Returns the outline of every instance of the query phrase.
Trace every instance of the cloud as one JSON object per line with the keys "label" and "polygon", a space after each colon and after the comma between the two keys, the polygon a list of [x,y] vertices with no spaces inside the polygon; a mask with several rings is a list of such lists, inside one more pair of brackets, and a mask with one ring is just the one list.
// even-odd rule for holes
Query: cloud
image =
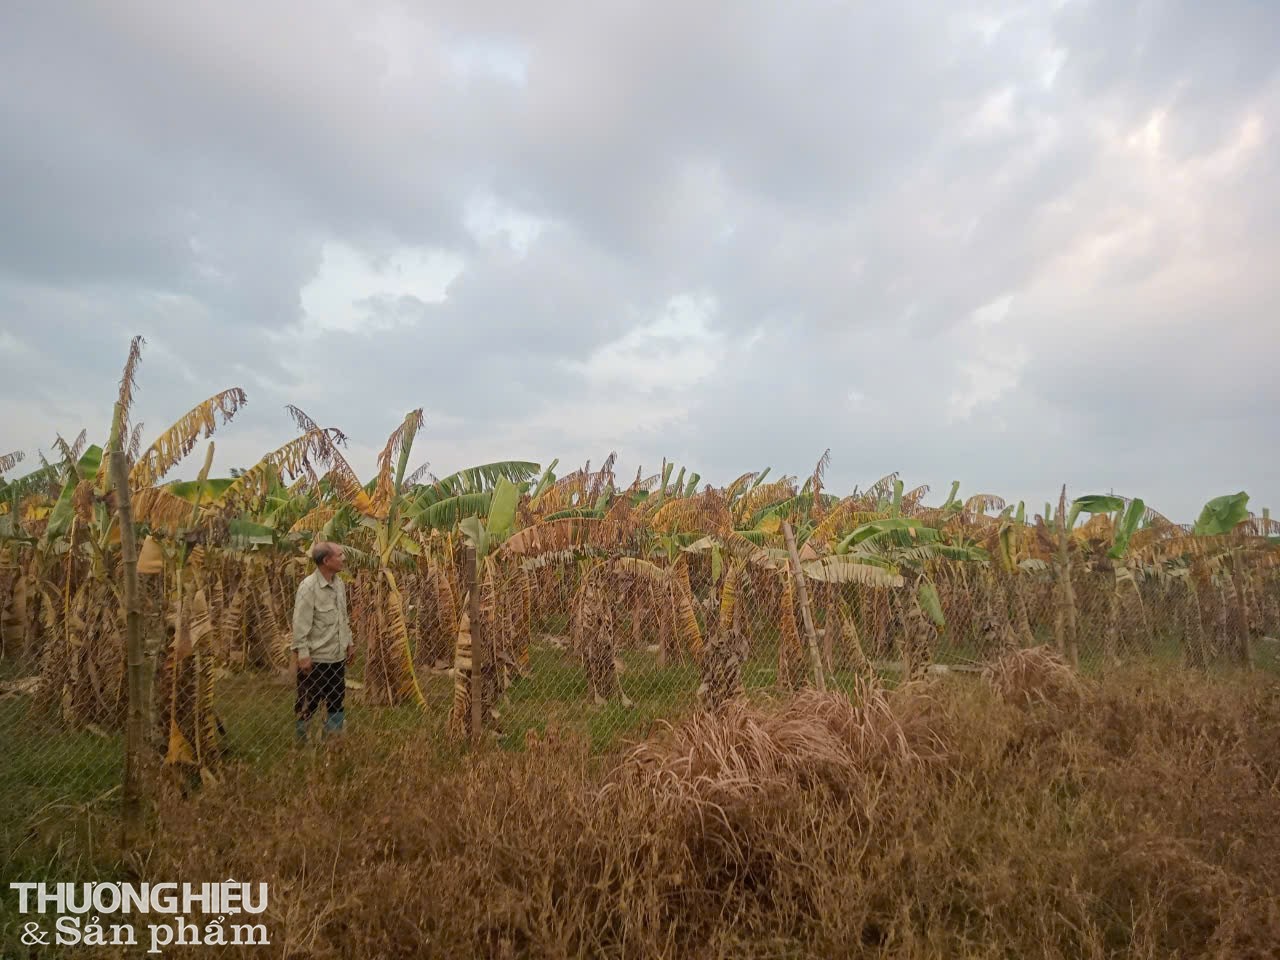
{"label": "cloud", "polygon": [[1003,339],[998,328],[1007,321],[1013,300],[1012,296],[1006,295],[973,311],[970,317],[970,328],[961,331],[957,346],[963,357],[958,368],[965,382],[949,396],[947,418],[949,423],[968,419],[980,408],[993,406],[1002,396],[1016,390],[1029,357],[1027,347]]}
{"label": "cloud", "polygon": [[374,311],[375,306],[407,299],[418,305],[438,303],[445,299],[448,286],[464,268],[459,258],[444,252],[403,247],[376,263],[356,249],[341,243],[327,243],[323,249],[321,265],[317,273],[300,292],[303,315],[300,325],[277,336],[282,345],[292,337],[319,338],[336,332],[370,337],[395,325],[398,316],[394,310]]}
{"label": "cloud", "polygon": [[801,475],[831,446],[830,488],[867,484],[892,469],[943,492],[949,480],[1041,504],[1065,482],[1077,493],[1115,487],[1185,519],[1218,492],[1247,488],[1258,504],[1276,501],[1280,458],[1264,441],[1280,390],[1270,368],[1279,344],[1280,65],[1274,53],[1280,10],[1257,2],[1116,4],[1095,0],[858,5],[715,0],[664,14],[646,6],[321,0],[303,10],[282,0],[239,5],[90,2],[71,19],[44,5],[9,5],[0,15],[0,243],[0,399],[10,411],[1,448],[47,449],[54,433],[104,429],[130,335],[147,335],[137,416],[160,430],[201,398],[238,383],[251,403],[218,440],[218,464],[240,465],[290,436],[289,401],[353,436],[353,463],[364,472],[407,409],[428,410],[419,451],[438,474],[481,460],[516,457],[573,464],[618,450],[622,468],[676,459],[717,483],[759,466]]}
{"label": "cloud", "polygon": [[709,324],[716,314],[717,306],[714,297],[686,295],[673,297],[656,319],[633,328],[621,337],[593,351],[585,362],[569,364],[570,368],[583,376],[596,388],[615,389],[644,394],[660,391],[682,391],[713,375],[724,356],[723,334],[712,331]]}

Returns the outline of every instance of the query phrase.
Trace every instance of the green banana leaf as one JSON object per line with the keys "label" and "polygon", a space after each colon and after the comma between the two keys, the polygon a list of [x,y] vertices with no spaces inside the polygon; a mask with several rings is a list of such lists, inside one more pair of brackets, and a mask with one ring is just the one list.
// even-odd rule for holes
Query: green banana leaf
{"label": "green banana leaf", "polygon": [[501,538],[509,532],[515,520],[517,508],[521,492],[514,482],[503,476],[498,479],[490,501],[488,513],[487,529],[490,536]]}
{"label": "green banana leaf", "polygon": [[839,553],[847,552],[851,547],[868,539],[891,533],[903,533],[908,536],[903,537],[904,542],[914,543],[936,541],[939,537],[939,532],[934,528],[928,526],[921,521],[913,518],[892,517],[887,519],[871,521],[858,527],[843,539],[837,543],[834,552]]}
{"label": "green banana leaf", "polygon": [[494,494],[492,490],[459,494],[424,505],[416,505],[406,510],[406,515],[412,519],[419,528],[429,528],[442,529],[449,528],[466,517],[484,516],[489,513]]}
{"label": "green banana leaf", "polygon": [[[216,502],[235,481],[235,478],[207,478],[203,485],[203,494],[199,501],[202,505]],[[173,495],[194,505],[201,486],[200,481],[178,481],[167,485],[166,489]]]}
{"label": "green banana leaf", "polygon": [[77,464],[75,474],[67,479],[50,514],[44,537],[45,543],[51,543],[66,533],[69,528],[73,513],[72,501],[75,489],[81,480],[91,480],[96,476],[102,462],[103,450],[99,445],[91,445],[85,450]]}
{"label": "green banana leaf", "polygon": [[1235,494],[1220,496],[1207,502],[1193,528],[1193,536],[1219,536],[1227,534],[1239,523],[1248,517],[1247,507],[1249,496],[1246,492],[1242,491]]}
{"label": "green banana leaf", "polygon": [[1113,559],[1120,559],[1124,556],[1131,538],[1138,528],[1145,514],[1145,503],[1140,499],[1135,499],[1130,504],[1122,519],[1117,527],[1113,540],[1113,545],[1107,555]]}
{"label": "green banana leaf", "polygon": [[945,626],[945,619],[938,593],[933,584],[927,580],[922,580],[919,584],[917,594],[920,606],[939,627]]}
{"label": "green banana leaf", "polygon": [[1074,500],[1071,505],[1067,527],[1068,530],[1072,529],[1080,513],[1096,514],[1117,512],[1124,509],[1125,503],[1123,498],[1110,495],[1085,495]]}

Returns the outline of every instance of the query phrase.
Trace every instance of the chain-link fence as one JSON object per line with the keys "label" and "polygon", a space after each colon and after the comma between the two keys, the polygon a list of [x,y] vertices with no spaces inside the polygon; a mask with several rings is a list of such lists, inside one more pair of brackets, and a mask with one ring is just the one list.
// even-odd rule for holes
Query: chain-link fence
{"label": "chain-link fence", "polygon": [[[1052,562],[1028,560],[1008,570],[990,562],[925,557],[919,562],[879,563],[796,548],[788,525],[786,547],[717,536],[644,537],[581,524],[565,536],[518,535],[480,555],[460,542],[395,570],[355,562],[343,573],[356,649],[340,681],[343,735],[355,730],[434,737],[442,743],[493,742],[513,750],[554,728],[585,734],[598,752],[646,735],[656,723],[739,696],[777,697],[806,684],[849,690],[858,675],[873,671],[889,681],[976,670],[1008,650],[1044,644],[1086,672],[1140,659],[1199,668],[1276,665],[1280,610],[1276,575],[1266,567],[1197,572],[1188,566],[1145,575],[1106,563],[1073,563],[1069,581]],[[290,648],[295,590],[311,569],[307,557],[272,550],[188,550],[180,566],[148,559],[144,544],[141,573],[142,649],[139,719],[145,759],[189,788],[217,780],[230,765],[265,770],[336,735],[330,712],[338,704],[321,689],[303,742],[297,721],[300,687]],[[4,646],[0,669],[0,808],[6,848],[17,850],[66,804],[116,803],[121,791],[125,730],[132,707],[116,572],[66,562],[43,576],[12,554],[1,572]],[[379,762],[375,753],[348,762]]]}

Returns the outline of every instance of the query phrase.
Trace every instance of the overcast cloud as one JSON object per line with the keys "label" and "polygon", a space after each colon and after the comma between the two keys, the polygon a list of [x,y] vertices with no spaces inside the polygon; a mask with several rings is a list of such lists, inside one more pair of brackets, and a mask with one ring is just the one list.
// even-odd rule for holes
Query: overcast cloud
{"label": "overcast cloud", "polygon": [[541,2],[134,2],[14,3],[0,10],[0,449],[48,450],[55,433],[103,435],[131,334],[147,337],[136,412],[152,436],[204,396],[238,384],[251,403],[217,439],[219,467],[246,466],[294,433],[283,406],[291,402],[351,435],[353,464],[363,473],[406,410],[423,406],[428,424],[414,451],[439,474],[493,458],[560,459],[562,471],[617,451],[620,469],[656,471],[664,455],[720,484],[751,468],[804,475],[830,446],[829,489],[842,492],[899,469],[908,483],[1004,494],[1038,509],[1065,482],[1073,495],[1114,489],[1188,520],[1209,497],[1246,488],[1255,507],[1280,504],[1276,359],[1280,341],[1280,4],[1186,0],[859,4],[835,2]]}

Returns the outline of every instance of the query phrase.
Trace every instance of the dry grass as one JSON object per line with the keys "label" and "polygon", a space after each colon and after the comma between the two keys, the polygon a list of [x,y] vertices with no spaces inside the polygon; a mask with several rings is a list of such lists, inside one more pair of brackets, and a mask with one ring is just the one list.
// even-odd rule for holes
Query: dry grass
{"label": "dry grass", "polygon": [[[272,955],[311,957],[485,956],[1223,958],[1275,957],[1280,937],[1280,692],[1274,678],[1225,683],[1189,676],[1128,673],[1096,684],[1065,679],[1052,659],[1028,651],[993,667],[985,683],[961,677],[890,691],[865,683],[852,698],[807,693],[775,706],[733,706],[718,717],[699,715],[601,763],[577,740],[531,735],[526,753],[488,752],[477,761],[441,765],[428,741],[388,744],[361,730],[339,750],[310,754],[268,779],[234,775],[216,792],[164,807],[162,833],[142,872],[155,880],[241,878],[270,882]],[[389,757],[376,765],[366,759],[376,749]]]}
{"label": "dry grass", "polygon": [[665,732],[631,749],[604,788],[604,795],[624,789],[646,792],[654,803],[727,805],[823,786],[841,792],[869,777],[882,776],[888,769],[913,767],[922,762],[922,753],[936,755],[936,742],[924,736],[914,743],[879,683],[860,679],[852,697],[804,691],[770,710],[742,701],[730,702],[720,714],[700,713],[674,726],[664,723]]}
{"label": "dry grass", "polygon": [[1080,678],[1057,652],[1047,646],[1037,646],[1008,652],[988,663],[982,671],[983,678],[1007,702],[1023,706],[1046,704],[1062,707],[1078,706],[1086,690]]}

